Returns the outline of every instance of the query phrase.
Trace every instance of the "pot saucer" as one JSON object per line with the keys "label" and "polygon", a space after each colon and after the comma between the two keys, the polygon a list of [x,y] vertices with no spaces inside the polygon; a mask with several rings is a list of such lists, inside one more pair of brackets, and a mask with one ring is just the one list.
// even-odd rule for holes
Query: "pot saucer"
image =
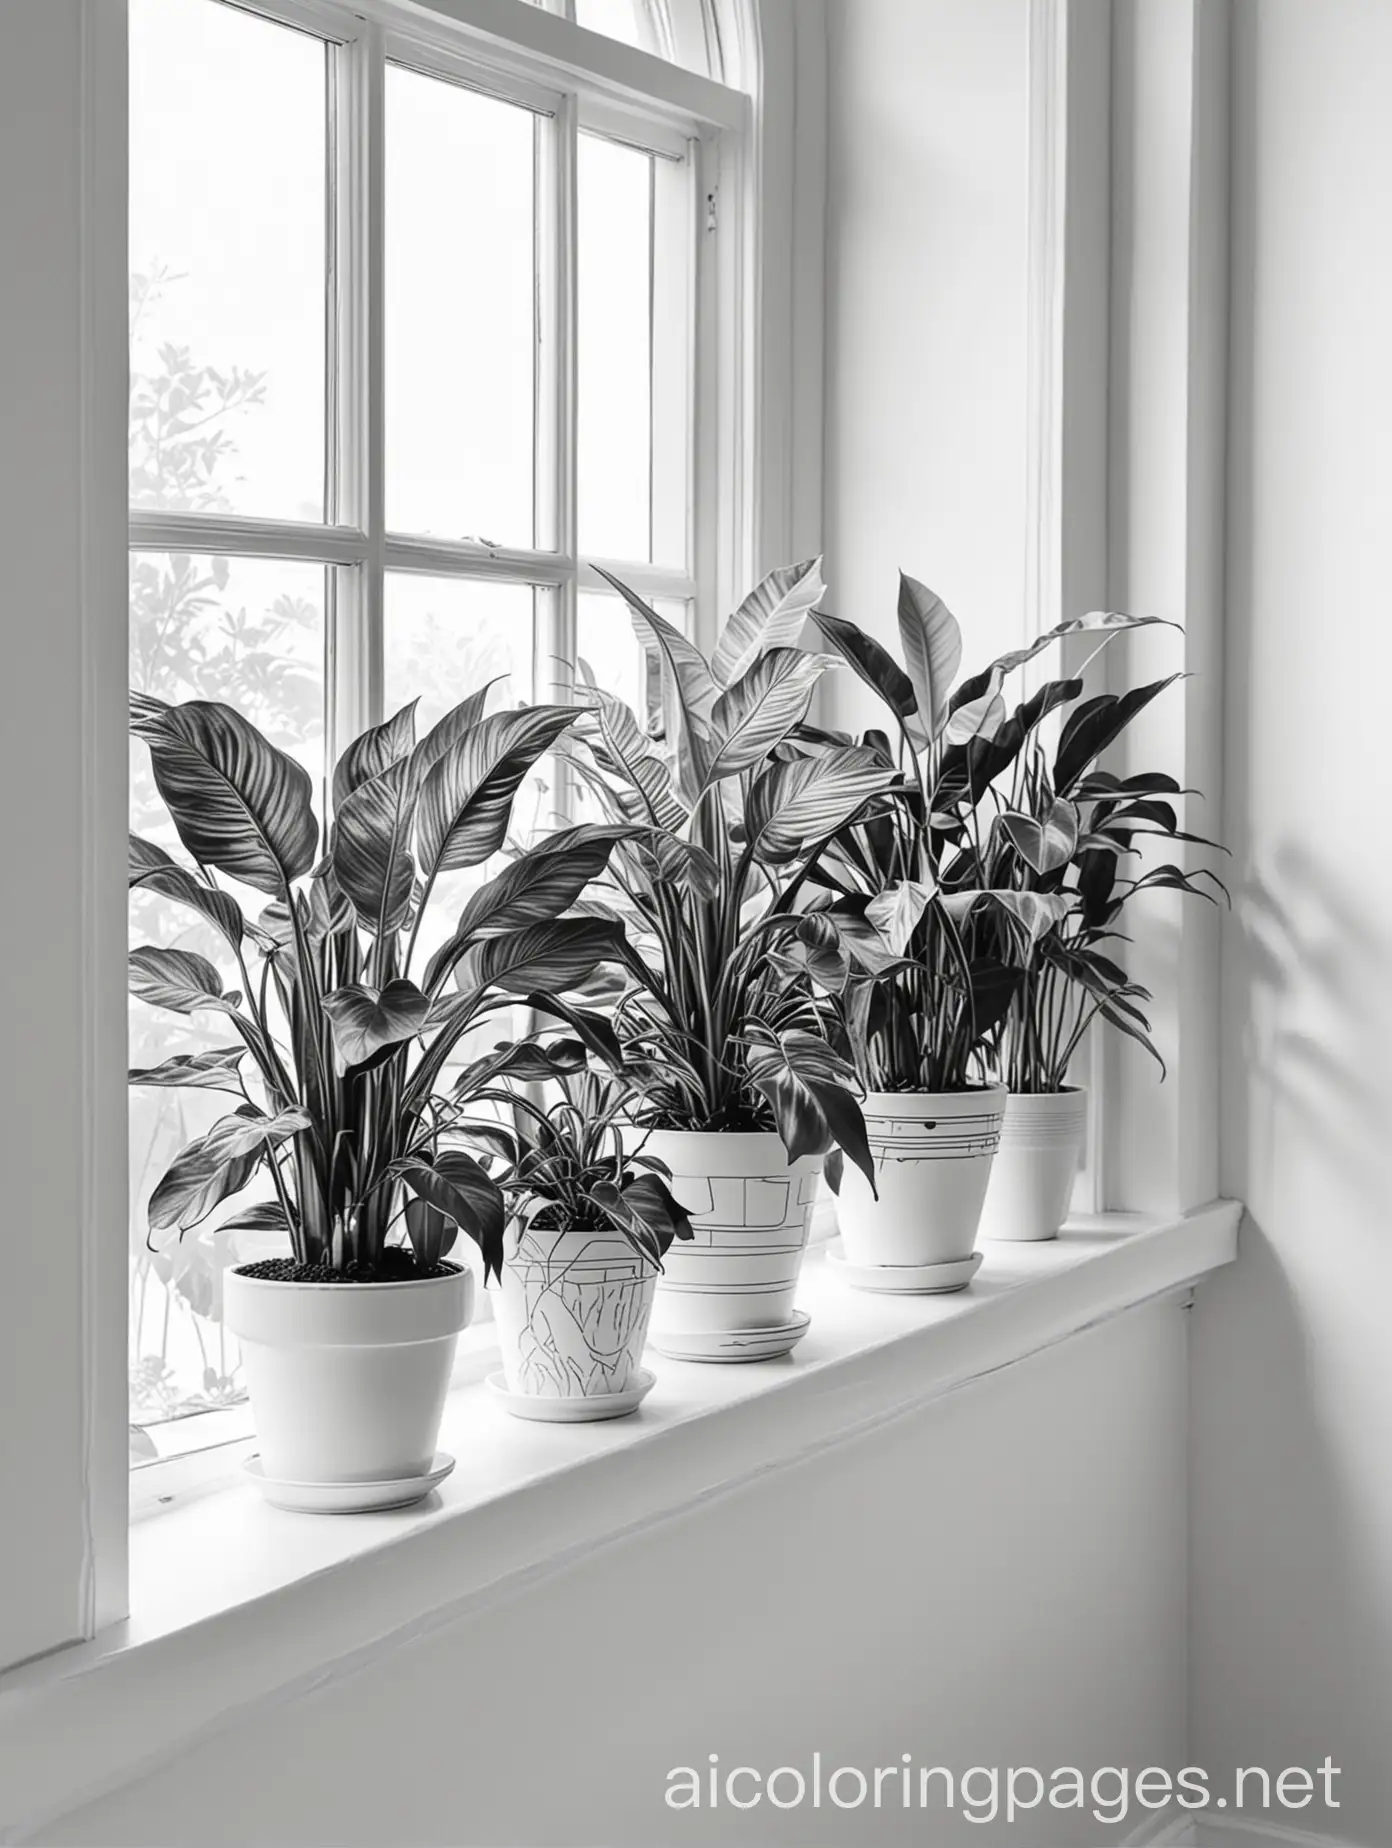
{"label": "pot saucer", "polygon": [[922,1266],[877,1266],[852,1264],[844,1256],[839,1238],[827,1247],[827,1263],[834,1273],[853,1288],[874,1293],[921,1295],[956,1292],[966,1287],[983,1263],[983,1253],[975,1252],[965,1259]]}
{"label": "pot saucer", "polygon": [[290,1511],[331,1514],[347,1514],[387,1510],[411,1505],[427,1496],[455,1467],[455,1458],[447,1452],[437,1452],[426,1474],[389,1481],[338,1483],[299,1483],[267,1478],[259,1454],[244,1461],[243,1470],[259,1486],[266,1500],[273,1506]]}
{"label": "pot saucer", "polygon": [[787,1354],[806,1332],[811,1318],[806,1311],[795,1310],[789,1323],[769,1328],[690,1332],[683,1330],[649,1330],[649,1345],[668,1358],[709,1363],[741,1363],[777,1357]]}
{"label": "pot saucer", "polygon": [[505,1374],[501,1370],[488,1376],[485,1384],[493,1398],[511,1415],[531,1421],[566,1424],[610,1420],[635,1412],[655,1383],[655,1375],[649,1370],[638,1370],[635,1384],[622,1393],[582,1396],[549,1396],[534,1394],[513,1393],[507,1387]]}

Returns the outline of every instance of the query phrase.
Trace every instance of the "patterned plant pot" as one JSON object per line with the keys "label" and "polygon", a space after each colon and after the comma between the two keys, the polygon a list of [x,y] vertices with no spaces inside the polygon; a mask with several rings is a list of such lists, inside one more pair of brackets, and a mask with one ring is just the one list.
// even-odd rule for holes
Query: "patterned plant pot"
{"label": "patterned plant pot", "polygon": [[793,1321],[795,1295],[823,1158],[805,1157],[790,1165],[781,1139],[775,1133],[655,1131],[647,1137],[643,1148],[671,1168],[673,1192],[692,1217],[694,1239],[671,1245],[654,1298],[653,1334],[702,1335],[783,1328]]}
{"label": "patterned plant pot", "polygon": [[1018,1242],[1054,1239],[1066,1217],[1083,1151],[1087,1110],[1087,1093],[1078,1088],[1038,1095],[1010,1094],[1007,1101],[999,1149],[993,1166],[982,1215],[981,1234],[986,1239]]}
{"label": "patterned plant pot", "polygon": [[638,1380],[658,1272],[621,1236],[612,1232],[527,1229],[510,1239],[494,1304],[504,1373],[509,1393],[552,1400],[606,1398],[628,1393]]}
{"label": "patterned plant pot", "polygon": [[247,1277],[234,1268],[224,1278],[226,1323],[239,1338],[265,1476],[286,1483],[330,1485],[392,1482],[423,1476],[431,1468],[459,1331],[469,1322],[473,1297],[472,1275],[461,1267],[441,1277],[386,1283],[308,1283]]}
{"label": "patterned plant pot", "polygon": [[878,1199],[859,1170],[845,1162],[838,1199],[837,1216],[845,1260],[856,1266],[926,1266],[956,1262],[972,1256],[1007,1097],[1003,1085],[947,1094],[869,1094],[863,1106],[870,1149],[875,1161]]}

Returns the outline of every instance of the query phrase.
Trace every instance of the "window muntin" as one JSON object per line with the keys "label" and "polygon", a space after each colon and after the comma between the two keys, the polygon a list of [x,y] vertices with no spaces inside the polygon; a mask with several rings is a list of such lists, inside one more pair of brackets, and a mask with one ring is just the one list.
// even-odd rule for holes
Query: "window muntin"
{"label": "window muntin", "polygon": [[[596,589],[579,542],[578,301],[583,225],[577,222],[579,134],[648,176],[647,240],[586,288],[595,315],[630,313],[623,275],[644,273],[647,403],[641,415],[589,439],[589,457],[631,486],[638,515],[604,556],[673,620],[694,622],[714,586],[715,506],[691,502],[701,409],[697,379],[714,403],[715,312],[696,327],[697,200],[702,174],[738,115],[712,90],[713,122],[702,127],[655,95],[650,119],[630,95],[618,111],[604,87],[546,65],[516,78],[445,29],[406,35],[389,0],[370,0],[374,24],[333,0],[132,0],[132,115],[156,83],[160,17],[208,12],[220,32],[245,34],[240,71],[258,64],[244,45],[290,45],[303,99],[296,166],[318,205],[295,256],[296,298],[282,313],[319,334],[316,365],[277,348],[264,365],[264,390],[213,411],[216,456],[205,477],[150,495],[132,470],[133,625],[148,659],[134,680],[167,697],[231,697],[275,732],[269,689],[319,700],[282,727],[281,742],[315,757],[418,692],[426,721],[473,671],[509,673],[498,700],[561,696],[573,683],[580,641],[603,661],[603,679],[651,705],[651,676],[617,600]],[[408,137],[391,163],[392,100],[423,84],[461,121],[515,124],[510,218],[494,212],[515,306],[528,293],[525,328],[510,314],[493,322],[498,340],[514,341],[507,410],[493,417],[492,450],[513,460],[497,471],[451,454],[472,386],[459,318],[448,315],[452,254],[433,247],[408,174],[430,164],[430,142]],[[161,1426],[159,1418],[237,1397],[237,1359],[216,1324],[219,1271],[247,1254],[211,1228],[185,1258],[154,1262],[139,1200],[132,1224],[133,1365],[154,1354],[133,1398],[133,1447],[145,1457],[195,1449],[187,1419]],[[258,692],[218,682],[205,657],[230,624],[257,656]],[[442,387],[411,395],[413,347],[452,341]],[[156,172],[131,221],[158,233],[160,199],[180,198]],[[144,362],[135,325],[132,444],[150,444],[150,406],[137,410]],[[132,187],[178,147],[153,134],[132,164]],[[243,1410],[204,1413],[209,1445],[245,1428]],[[193,617],[175,610],[174,572],[213,604]],[[188,367],[207,367],[202,327],[191,313],[182,333]],[[434,174],[431,187],[469,206],[468,176]],[[134,298],[148,294],[151,266],[133,240]],[[504,519],[481,504],[502,475],[510,485]],[[203,1029],[141,1007],[144,1029]],[[209,196],[236,202],[236,174],[209,179]],[[295,492],[261,487],[297,458]],[[150,1345],[167,1314],[178,1338],[167,1353]],[[611,204],[593,180],[586,194],[601,220]],[[248,364],[231,350],[212,359],[219,372]],[[161,1126],[145,1119],[141,1169]],[[221,159],[216,146],[198,148],[197,172]],[[245,115],[254,120],[254,68],[245,78]],[[567,794],[538,789],[538,816]],[[141,919],[141,940],[178,925]],[[430,685],[408,684],[435,650]],[[211,334],[261,323],[209,320]],[[323,490],[303,489],[310,454]],[[531,359],[530,405],[524,387],[523,346]],[[149,621],[167,624],[153,655]],[[279,416],[296,412],[282,449]],[[469,256],[468,227],[454,242]],[[490,338],[484,318],[469,337]]]}

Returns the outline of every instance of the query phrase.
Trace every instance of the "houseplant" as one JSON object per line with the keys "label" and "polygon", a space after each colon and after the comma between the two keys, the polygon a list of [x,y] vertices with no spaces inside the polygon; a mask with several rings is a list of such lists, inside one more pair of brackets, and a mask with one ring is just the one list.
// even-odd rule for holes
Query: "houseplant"
{"label": "houseplant", "polygon": [[[132,993],[181,1014],[212,1011],[228,1021],[229,1044],[131,1074],[132,1084],[213,1088],[240,1098],[235,1108],[180,1153],[155,1189],[148,1208],[152,1234],[182,1235],[260,1175],[270,1190],[224,1223],[283,1236],[289,1256],[233,1268],[226,1277],[226,1320],[241,1339],[268,1494],[294,1500],[296,1483],[352,1506],[407,1499],[427,1485],[455,1340],[471,1309],[470,1273],[447,1257],[459,1230],[478,1242],[488,1272],[500,1262],[504,1203],[496,1184],[453,1134],[468,1098],[442,1096],[441,1073],[466,1034],[522,997],[561,1009],[583,1035],[588,1017],[562,996],[620,947],[614,926],[595,918],[562,917],[624,831],[594,825],[545,840],[471,893],[452,936],[425,961],[419,940],[424,912],[443,873],[480,866],[503,845],[520,781],[574,718],[570,708],[540,707],[483,715],[487,688],[464,701],[416,743],[413,705],[356,739],[336,765],[326,852],[306,771],[228,706],[198,701],[173,706],[144,695],[132,701],[132,730],[149,746],[154,778],[192,866],[133,836],[129,878],[196,912],[221,935],[241,984],[229,992],[213,961],[185,949],[140,947],[129,956]],[[534,1051],[504,1047],[491,1077]],[[259,893],[271,901],[253,918],[242,907]]]}
{"label": "houseplant", "polygon": [[[1158,680],[1117,695],[1106,692],[1084,700],[1082,673],[1044,685],[1004,786],[992,786],[993,815],[983,837],[983,883],[1032,895],[1050,910],[979,913],[976,928],[994,938],[994,952],[1019,970],[1020,979],[993,1036],[993,1064],[1009,1090],[1000,1143],[983,1210],[980,1233],[990,1239],[1029,1241],[1054,1238],[1065,1218],[1082,1151],[1087,1093],[1069,1081],[1070,1066],[1090,1024],[1096,1019],[1139,1042],[1160,1063],[1144,1010],[1151,998],[1109,953],[1120,939],[1124,910],[1140,892],[1160,887],[1214,899],[1223,888],[1212,871],[1187,872],[1173,862],[1153,863],[1134,876],[1126,868],[1141,842],[1215,844],[1180,829],[1174,801],[1185,792],[1164,772],[1134,772],[1122,777],[1097,767],[1097,759],[1174,677]],[[1099,650],[1118,630],[1137,626],[1138,619],[1097,611],[1056,628],[1031,648],[998,660],[981,678],[992,685],[1061,635],[1099,632]],[[1051,758],[1038,733],[1045,713],[1065,714]]]}
{"label": "houseplant", "polygon": [[544,1103],[514,1088],[492,1094],[511,1121],[480,1126],[482,1150],[507,1159],[498,1180],[510,1212],[495,1303],[504,1371],[488,1382],[515,1415],[550,1422],[579,1422],[620,1416],[635,1410],[654,1381],[640,1366],[657,1278],[672,1240],[692,1238],[689,1218],[670,1193],[659,1161],[627,1143],[621,1118],[630,1099],[621,1079],[582,1069],[554,1076],[555,1099]]}
{"label": "houseplant", "polygon": [[899,774],[870,751],[848,746],[806,752],[795,743],[825,661],[792,646],[823,590],[815,562],[772,572],[729,619],[711,659],[616,579],[609,580],[628,604],[639,639],[659,656],[663,678],[666,737],[649,737],[622,702],[591,688],[591,711],[579,729],[576,770],[610,821],[642,825],[644,834],[619,842],[588,910],[626,930],[631,952],[615,1018],[639,1095],[632,1115],[697,1228],[695,1241],[672,1250],[656,1292],[651,1338],[660,1351],[703,1360],[755,1359],[787,1351],[808,1325],[793,1303],[822,1157],[837,1146],[868,1176],[870,1164],[838,997],[819,988],[802,960],[801,922],[778,902],[828,837],[899,786]]}

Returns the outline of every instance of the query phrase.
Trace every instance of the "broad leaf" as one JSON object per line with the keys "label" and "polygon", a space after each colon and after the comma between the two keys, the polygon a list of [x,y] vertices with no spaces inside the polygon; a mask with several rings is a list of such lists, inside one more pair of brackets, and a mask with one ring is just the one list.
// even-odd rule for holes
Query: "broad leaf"
{"label": "broad leaf", "polygon": [[762,762],[806,717],[817,682],[827,663],[824,657],[807,655],[795,649],[778,647],[759,655],[751,667],[718,698],[712,713],[711,760],[707,776],[708,784],[744,771]]}
{"label": "broad leaf", "polygon": [[767,863],[785,862],[796,858],[808,845],[830,836],[860,812],[869,802],[898,785],[898,777],[881,765],[873,754],[854,747],[829,752],[822,756],[775,763],[761,774],[751,789],[746,811],[748,835],[755,857]]}
{"label": "broad leaf", "polygon": [[155,1067],[128,1069],[128,1084],[134,1086],[207,1089],[242,1094],[236,1071],[247,1050],[242,1045],[228,1048],[212,1049],[194,1054],[175,1055]]}
{"label": "broad leaf", "polygon": [[665,1181],[656,1173],[632,1175],[619,1187],[611,1181],[601,1182],[594,1190],[595,1197],[620,1228],[635,1233],[656,1262],[660,1261],[674,1240],[690,1240],[694,1236],[689,1215],[676,1199]]}
{"label": "broad leaf", "polygon": [[263,1233],[278,1232],[290,1236],[292,1229],[281,1202],[272,1200],[254,1203],[221,1221],[217,1230],[224,1232],[236,1230],[245,1230]]}
{"label": "broad leaf", "polygon": [[579,984],[600,962],[625,960],[626,945],[621,929],[613,923],[588,918],[560,919],[478,942],[461,959],[455,969],[455,983],[464,996],[489,987],[521,995],[538,988],[544,994],[562,994]]}
{"label": "broad leaf", "polygon": [[1182,676],[1176,673],[1118,696],[1107,694],[1086,702],[1075,710],[1061,732],[1054,768],[1054,783],[1059,795],[1069,794],[1072,786],[1097,756],[1116,740],[1135,716],[1156,697]]}
{"label": "broad leaf", "polygon": [[547,1014],[564,1021],[573,1029],[592,1053],[616,1072],[622,1071],[624,1063],[623,1049],[611,1022],[605,1015],[578,1007],[558,997],[531,993],[525,999],[525,1005],[535,1013]]}
{"label": "broad leaf", "polygon": [[366,730],[347,747],[335,768],[332,781],[332,800],[335,812],[356,788],[384,772],[389,765],[410,753],[415,743],[415,711],[419,702],[416,698],[384,723]]}
{"label": "broad leaf", "polygon": [[1060,893],[1040,893],[1025,891],[994,890],[988,894],[993,903],[1017,923],[1022,935],[1027,956],[1042,937],[1075,909],[1076,900],[1072,895]]}
{"label": "broad leaf", "polygon": [[1093,611],[1083,616],[1062,622],[1021,649],[1009,652],[996,660],[986,672],[999,674],[1003,677],[1034,658],[1057,640],[1076,634],[1101,633],[1105,639],[1123,631],[1153,625],[1181,627],[1168,619],[1146,616],[1138,617],[1119,612]]}
{"label": "broad leaf", "polygon": [[156,1187],[149,1203],[149,1224],[155,1230],[178,1226],[183,1231],[203,1221],[220,1201],[244,1187],[268,1148],[312,1126],[306,1111],[292,1107],[270,1118],[246,1105],[240,1111],[219,1121],[207,1133],[184,1148]]}
{"label": "broad leaf", "polygon": [[454,1095],[459,1099],[469,1099],[504,1076],[521,1083],[539,1083],[584,1071],[587,1066],[586,1048],[580,1040],[560,1039],[545,1045],[528,1042],[498,1045],[492,1053],[470,1064],[455,1082]]}
{"label": "broad leaf", "polygon": [[934,888],[912,880],[905,880],[885,888],[870,899],[865,910],[865,917],[880,933],[895,957],[903,957],[924,912],[935,896]]}
{"label": "broad leaf", "polygon": [[174,900],[201,914],[219,930],[235,950],[241,943],[246,927],[240,907],[231,896],[205,883],[152,843],[132,834],[128,838],[128,885],[131,890],[142,887]]}
{"label": "broad leaf", "polygon": [[929,738],[937,738],[945,723],[949,697],[961,658],[962,644],[959,624],[939,597],[919,582],[901,572],[898,606],[898,624],[906,667],[915,692],[918,714]]}
{"label": "broad leaf", "polygon": [[796,1028],[770,1044],[758,1043],[747,1048],[749,1079],[769,1103],[790,1162],[806,1155],[824,1154],[834,1143],[859,1167],[874,1190],[874,1166],[859,1105],[845,1082],[851,1076],[822,1039]]}
{"label": "broad leaf", "polygon": [[458,1229],[456,1223],[438,1208],[421,1198],[409,1198],[403,1208],[408,1239],[419,1266],[428,1270],[445,1257],[454,1244]]}
{"label": "broad leaf", "polygon": [[229,706],[197,700],[157,712],[134,714],[131,728],[149,744],[156,784],[186,849],[199,865],[212,867],[259,890],[279,896],[314,864],[320,832],[311,806],[312,784],[308,772]]}
{"label": "broad leaf", "polygon": [[645,820],[673,832],[683,826],[688,817],[688,809],[676,793],[669,768],[657,754],[652,741],[643,733],[628,706],[618,699],[600,695],[597,710],[598,741],[591,739],[591,749],[599,764],[628,783],[633,793],[633,806],[628,818],[634,822]]}
{"label": "broad leaf", "polygon": [[411,981],[398,977],[379,989],[363,984],[341,988],[323,998],[323,1010],[330,1020],[340,1072],[366,1063],[379,1052],[413,1038],[423,1030],[431,1007],[428,999]]}
{"label": "broad leaf", "polygon": [[378,775],[359,785],[339,808],[332,830],[330,860],[337,886],[354,907],[362,927],[380,937],[400,930],[410,912],[415,872],[409,844],[415,811],[416,791],[411,759],[398,759]]}
{"label": "broad leaf", "polygon": [[151,1004],[185,1015],[207,1007],[227,1011],[236,1004],[232,996],[225,996],[219,971],[207,958],[190,951],[142,945],[128,956],[128,987],[131,994]]}
{"label": "broad leaf", "polygon": [[708,765],[707,740],[718,689],[714,676],[699,650],[681,631],[666,621],[609,572],[596,567],[602,577],[621,595],[628,606],[637,639],[643,647],[657,647],[662,663],[664,683],[671,692],[681,723],[681,743],[694,785],[704,783]]}
{"label": "broad leaf", "polygon": [[884,700],[907,730],[916,747],[921,749],[927,741],[917,715],[917,702],[913,682],[883,646],[852,622],[818,611],[812,616],[816,625],[863,681]]}
{"label": "broad leaf", "polygon": [[428,1159],[413,1156],[393,1165],[392,1171],[403,1179],[418,1199],[425,1201],[474,1239],[484,1259],[485,1276],[500,1276],[505,1208],[502,1192],[476,1159],[461,1150],[443,1150]]}
{"label": "broad leaf", "polygon": [[415,748],[413,760],[417,783],[423,780],[426,773],[463,737],[473,730],[483,717],[489,693],[504,676],[497,676],[475,692],[468,696],[437,722]]}
{"label": "broad leaf", "polygon": [[806,620],[825,593],[819,558],[772,570],[727,620],[712,657],[713,676],[722,686],[730,687],[745,674],[761,654],[776,648],[792,647],[796,643]]}
{"label": "broad leaf", "polygon": [[636,828],[603,824],[581,824],[549,835],[471,895],[460,915],[456,936],[465,937],[484,931],[495,934],[553,920],[574,904],[589,884],[604,871],[615,843],[641,833]]}
{"label": "broad leaf", "polygon": [[538,706],[495,714],[482,720],[452,745],[426,775],[419,794],[416,841],[422,874],[428,885],[440,871],[465,869],[481,863],[504,845],[515,795],[525,775],[576,718],[574,708],[554,706]]}
{"label": "broad leaf", "polygon": [[1074,804],[1063,798],[1056,798],[1043,820],[1022,813],[1008,812],[1001,816],[1001,828],[1022,860],[1037,874],[1042,876],[1059,870],[1070,860],[1077,846],[1079,830],[1078,812]]}

